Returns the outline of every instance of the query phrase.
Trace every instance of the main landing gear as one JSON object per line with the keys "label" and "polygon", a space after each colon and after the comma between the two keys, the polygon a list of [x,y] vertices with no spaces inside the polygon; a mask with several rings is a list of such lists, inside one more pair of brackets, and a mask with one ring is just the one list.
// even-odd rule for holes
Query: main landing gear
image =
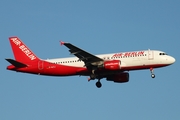
{"label": "main landing gear", "polygon": [[[95,73],[95,70],[92,70],[92,74],[91,74],[89,79],[88,80],[88,81],[93,80],[95,80],[97,77]],[[101,88],[102,86],[101,81],[100,83],[100,79],[98,79],[98,81],[96,83],[97,88]]]}
{"label": "main landing gear", "polygon": [[97,88],[101,88],[102,86],[102,85],[100,81],[100,78],[96,83]]}
{"label": "main landing gear", "polygon": [[155,78],[155,74],[152,72],[154,72],[153,68],[150,68],[151,73],[151,77],[154,78]]}
{"label": "main landing gear", "polygon": [[90,79],[93,80],[96,78],[95,71],[96,70],[92,70],[92,74],[90,75]]}
{"label": "main landing gear", "polygon": [[[96,83],[96,87],[99,88],[103,87],[102,86],[101,81],[100,83],[100,78]],[[95,79],[89,78],[88,77],[88,81],[93,80]]]}

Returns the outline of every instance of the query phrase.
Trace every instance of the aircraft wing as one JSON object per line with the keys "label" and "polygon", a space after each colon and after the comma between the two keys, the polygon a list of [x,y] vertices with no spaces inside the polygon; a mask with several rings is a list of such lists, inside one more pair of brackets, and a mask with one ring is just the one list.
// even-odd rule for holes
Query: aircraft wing
{"label": "aircraft wing", "polygon": [[78,60],[82,60],[85,64],[86,66],[93,63],[97,63],[103,61],[104,61],[104,60],[100,58],[85,51],[75,46],[70,43],[67,43],[61,42],[61,45],[64,45],[69,48],[70,53],[74,55],[80,59]]}

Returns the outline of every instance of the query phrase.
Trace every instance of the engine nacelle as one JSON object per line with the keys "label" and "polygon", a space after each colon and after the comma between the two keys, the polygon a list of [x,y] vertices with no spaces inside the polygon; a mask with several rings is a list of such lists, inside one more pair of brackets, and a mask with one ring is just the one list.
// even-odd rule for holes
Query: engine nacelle
{"label": "engine nacelle", "polygon": [[121,66],[119,65],[121,65],[121,61],[119,60],[113,60],[109,61],[104,61],[104,68],[107,70],[119,70]]}
{"label": "engine nacelle", "polygon": [[124,83],[129,81],[129,73],[125,72],[124,72],[122,73],[121,73],[109,76],[106,78],[108,81],[113,81],[119,83]]}

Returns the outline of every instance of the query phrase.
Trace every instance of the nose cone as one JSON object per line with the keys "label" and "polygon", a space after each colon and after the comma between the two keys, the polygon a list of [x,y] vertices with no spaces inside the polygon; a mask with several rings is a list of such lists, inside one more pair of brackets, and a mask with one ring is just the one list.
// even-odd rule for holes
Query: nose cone
{"label": "nose cone", "polygon": [[169,60],[170,64],[172,64],[176,61],[174,57],[170,57]]}

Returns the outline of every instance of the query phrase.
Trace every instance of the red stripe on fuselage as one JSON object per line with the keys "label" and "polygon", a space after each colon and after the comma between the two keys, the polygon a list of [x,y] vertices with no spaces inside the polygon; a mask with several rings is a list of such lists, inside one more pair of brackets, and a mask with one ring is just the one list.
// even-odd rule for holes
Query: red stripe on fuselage
{"label": "red stripe on fuselage", "polygon": [[[82,67],[68,66],[60,64],[56,64],[44,61],[39,61],[42,62],[43,62],[43,67],[39,68],[38,63],[36,62],[32,64],[27,64],[28,66],[29,67],[17,68],[12,65],[8,66],[7,69],[10,70],[21,72],[35,74],[43,75],[54,76],[64,76],[81,75],[90,75],[91,73],[91,71],[87,70],[87,68],[86,67]],[[167,64],[153,64],[155,65],[133,66],[125,67],[121,67],[121,69],[112,71],[103,69],[97,71],[97,74],[101,74],[115,72],[129,71],[134,70],[140,70],[145,69],[156,68],[168,66]]]}

